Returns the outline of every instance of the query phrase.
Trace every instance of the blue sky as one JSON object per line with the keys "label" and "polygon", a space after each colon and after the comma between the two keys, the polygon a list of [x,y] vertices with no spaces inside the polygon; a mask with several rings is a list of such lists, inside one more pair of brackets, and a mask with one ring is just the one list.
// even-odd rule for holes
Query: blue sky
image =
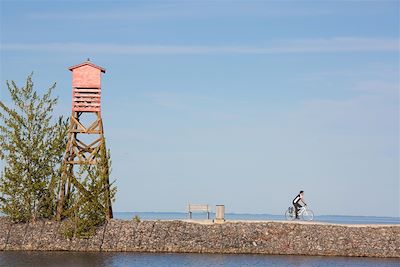
{"label": "blue sky", "polygon": [[102,111],[107,145],[112,151],[113,169],[112,175],[117,181],[118,190],[115,211],[184,211],[187,203],[225,204],[227,212],[267,213],[282,214],[298,190],[304,190],[306,199],[317,214],[400,216],[399,151],[399,1],[179,1],[8,1],[0,0],[1,27],[0,65],[1,99],[7,102],[5,80],[16,80],[20,85],[33,70],[36,88],[41,91],[57,81],[57,94],[60,98],[57,112],[69,117],[71,104],[71,75],[67,68],[90,58],[92,62],[107,69],[103,79]]}

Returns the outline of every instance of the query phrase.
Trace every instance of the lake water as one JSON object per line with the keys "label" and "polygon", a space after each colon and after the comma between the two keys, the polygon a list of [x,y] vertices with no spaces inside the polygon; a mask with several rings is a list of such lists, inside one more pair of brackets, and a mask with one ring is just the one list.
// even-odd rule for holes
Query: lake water
{"label": "lake water", "polygon": [[[334,223],[343,224],[400,224],[400,217],[389,217],[367,216],[353,216],[331,215],[323,215],[321,216],[315,216],[313,221],[322,222]],[[188,219],[188,214],[181,212],[115,212],[114,217],[118,219],[131,220],[135,215],[139,216],[141,220],[177,220]],[[273,220],[280,221],[285,220],[284,215],[258,214],[246,214],[226,213],[225,218],[227,221],[232,220]],[[199,213],[193,213],[193,218],[198,219],[206,219],[208,215]],[[215,218],[215,214],[211,213],[209,218]]]}
{"label": "lake water", "polygon": [[160,266],[227,266],[231,267],[240,266],[311,266],[358,266],[363,267],[386,266],[399,266],[400,260],[394,259],[358,258],[343,257],[291,256],[255,255],[197,254],[177,254],[145,253],[127,253],[123,252],[115,253],[104,253],[95,252],[91,253],[81,252],[8,252],[0,252],[0,266],[5,267],[21,267],[23,266],[36,267],[110,267],[147,266],[151,267]]}

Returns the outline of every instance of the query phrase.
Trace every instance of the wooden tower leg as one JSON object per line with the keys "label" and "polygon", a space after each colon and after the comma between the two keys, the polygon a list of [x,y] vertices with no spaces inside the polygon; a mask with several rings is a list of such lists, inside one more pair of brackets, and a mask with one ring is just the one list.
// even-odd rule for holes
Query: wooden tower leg
{"label": "wooden tower leg", "polygon": [[61,178],[61,182],[59,198],[57,203],[56,216],[56,220],[61,220],[64,205],[65,195],[65,190],[67,175],[64,173],[63,173]]}

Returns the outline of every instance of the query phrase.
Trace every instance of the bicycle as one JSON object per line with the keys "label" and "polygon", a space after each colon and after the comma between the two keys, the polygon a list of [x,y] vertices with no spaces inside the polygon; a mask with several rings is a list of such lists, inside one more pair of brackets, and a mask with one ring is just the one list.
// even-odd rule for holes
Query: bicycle
{"label": "bicycle", "polygon": [[[314,217],[314,214],[312,210],[308,209],[308,207],[306,206],[302,206],[298,211],[298,216],[302,218],[302,220],[308,221],[312,221]],[[285,215],[286,219],[289,220],[294,220],[296,216],[295,215],[295,210],[293,206],[291,206],[286,210]]]}

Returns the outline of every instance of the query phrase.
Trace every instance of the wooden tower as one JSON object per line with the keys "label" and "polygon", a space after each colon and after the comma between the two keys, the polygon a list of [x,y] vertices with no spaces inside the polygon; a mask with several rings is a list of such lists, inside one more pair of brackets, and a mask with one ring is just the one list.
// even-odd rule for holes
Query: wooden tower
{"label": "wooden tower", "polygon": [[[101,74],[105,73],[105,69],[94,64],[88,59],[87,61],[69,68],[72,73],[72,113],[70,119],[70,125],[68,135],[68,141],[62,167],[61,184],[60,182],[56,215],[56,219],[59,220],[71,213],[80,206],[82,202],[74,203],[69,206],[65,204],[71,192],[74,188],[87,198],[91,197],[90,193],[75,176],[74,167],[78,165],[83,165],[87,164],[96,165],[101,157],[106,157],[104,151],[106,151],[104,134],[101,113]],[[104,207],[106,219],[109,219],[113,217],[110,195],[110,186],[108,176],[104,183],[105,192],[108,197]],[[107,166],[107,177],[108,175],[108,164]]]}

